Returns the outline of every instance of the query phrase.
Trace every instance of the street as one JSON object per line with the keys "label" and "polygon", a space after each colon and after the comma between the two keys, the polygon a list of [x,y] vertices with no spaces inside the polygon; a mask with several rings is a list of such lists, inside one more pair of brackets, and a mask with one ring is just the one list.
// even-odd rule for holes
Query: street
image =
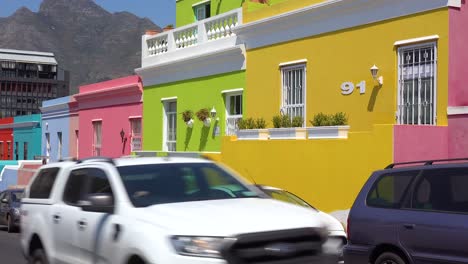
{"label": "street", "polygon": [[22,264],[26,262],[21,252],[19,237],[19,233],[7,233],[6,227],[0,226],[0,255],[1,263],[10,264]]}

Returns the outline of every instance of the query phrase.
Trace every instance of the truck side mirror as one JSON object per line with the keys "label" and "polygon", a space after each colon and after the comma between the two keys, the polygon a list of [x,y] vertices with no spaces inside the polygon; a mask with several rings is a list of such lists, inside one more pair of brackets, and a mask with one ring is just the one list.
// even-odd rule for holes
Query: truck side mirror
{"label": "truck side mirror", "polygon": [[114,211],[114,202],[113,195],[108,193],[96,193],[92,194],[88,194],[85,201],[80,201],[79,204],[83,211],[92,212],[108,213],[112,214]]}

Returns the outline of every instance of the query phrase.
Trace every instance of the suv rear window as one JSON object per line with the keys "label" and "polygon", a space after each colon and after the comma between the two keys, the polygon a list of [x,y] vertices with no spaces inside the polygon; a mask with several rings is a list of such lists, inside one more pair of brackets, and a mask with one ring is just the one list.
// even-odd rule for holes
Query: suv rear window
{"label": "suv rear window", "polygon": [[367,198],[367,205],[369,206],[385,208],[400,208],[402,199],[413,177],[417,175],[420,171],[410,171],[406,172],[402,172],[386,174],[380,176],[373,186]]}
{"label": "suv rear window", "polygon": [[45,168],[47,169],[42,169],[39,173],[39,174],[31,185],[29,192],[29,198],[42,199],[48,199],[50,196],[51,191],[56,179],[57,173],[58,175],[59,168]]}

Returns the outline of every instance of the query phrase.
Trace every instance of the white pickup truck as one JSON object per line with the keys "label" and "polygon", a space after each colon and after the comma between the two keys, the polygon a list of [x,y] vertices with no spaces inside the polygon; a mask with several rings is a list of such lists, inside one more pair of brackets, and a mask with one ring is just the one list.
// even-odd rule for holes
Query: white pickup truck
{"label": "white pickup truck", "polygon": [[[204,159],[186,158],[125,158],[115,159],[96,158],[78,161],[67,161],[48,164],[40,168],[26,189],[21,208],[21,241],[23,252],[30,263],[106,264],[177,264],[181,263],[206,264],[230,263],[234,264],[267,263],[275,264],[336,263],[337,257],[335,253],[341,247],[328,234],[319,216],[310,210],[271,199],[227,168]],[[231,193],[223,192],[228,187]]]}

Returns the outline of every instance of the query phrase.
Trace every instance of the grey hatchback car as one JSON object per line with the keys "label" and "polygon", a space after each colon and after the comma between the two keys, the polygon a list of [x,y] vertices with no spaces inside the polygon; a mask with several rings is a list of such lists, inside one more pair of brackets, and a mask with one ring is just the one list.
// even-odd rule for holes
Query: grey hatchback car
{"label": "grey hatchback car", "polygon": [[381,264],[458,263],[468,263],[468,159],[452,159],[448,160],[417,161],[413,162],[391,164],[383,170],[375,171],[368,180],[357,197],[350,212],[348,220],[348,242],[344,250],[344,260],[346,264],[362,263]]}

